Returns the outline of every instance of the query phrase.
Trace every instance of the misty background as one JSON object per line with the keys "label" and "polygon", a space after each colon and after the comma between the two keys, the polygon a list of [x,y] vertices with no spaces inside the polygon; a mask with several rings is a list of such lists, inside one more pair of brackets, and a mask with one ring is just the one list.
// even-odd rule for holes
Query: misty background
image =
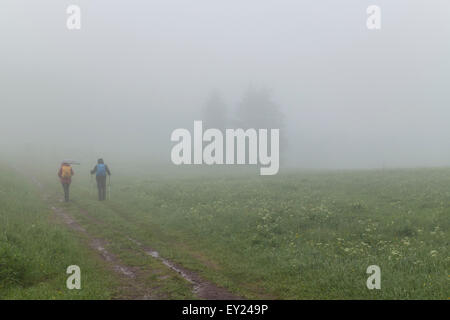
{"label": "misty background", "polygon": [[[170,165],[171,133],[176,128],[193,129],[193,120],[205,120],[209,126],[244,127],[259,123],[280,128],[286,142],[280,150],[286,167],[311,168],[363,168],[445,166],[450,165],[450,41],[450,1],[396,0],[291,1],[285,0],[177,0],[127,1],[105,0],[37,1],[1,0],[0,8],[0,154],[53,157],[57,163],[64,158],[93,159],[100,157],[124,161],[136,159]],[[81,7],[81,30],[69,31],[66,27],[66,9],[71,3]],[[380,31],[368,31],[366,8],[373,4],[380,6],[382,23]]]}

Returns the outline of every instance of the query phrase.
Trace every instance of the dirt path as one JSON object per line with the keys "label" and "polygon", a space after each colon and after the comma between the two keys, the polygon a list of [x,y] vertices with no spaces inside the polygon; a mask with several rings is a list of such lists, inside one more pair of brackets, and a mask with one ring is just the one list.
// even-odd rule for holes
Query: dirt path
{"label": "dirt path", "polygon": [[120,278],[121,285],[119,289],[120,295],[116,298],[121,299],[142,299],[147,300],[160,298],[156,293],[142,286],[142,284],[139,280],[140,276],[140,269],[128,266],[122,262],[118,257],[110,252],[105,248],[108,244],[106,240],[99,238],[97,238],[91,235],[67,213],[62,209],[51,205],[51,209],[60,220],[71,229],[83,235],[87,241],[90,248],[96,251],[107,264],[110,269],[117,273]]}
{"label": "dirt path", "polygon": [[194,294],[200,298],[210,300],[235,300],[240,299],[226,290],[217,286],[210,282],[203,279],[197,274],[182,267],[160,256],[158,252],[148,247],[144,247],[141,243],[136,240],[129,238],[129,240],[133,242],[143,249],[146,254],[152,257],[161,261],[165,265],[172,270],[176,272],[193,285],[193,290]]}
{"label": "dirt path", "polygon": [[[87,240],[89,247],[96,251],[99,255],[106,263],[110,269],[117,273],[123,285],[119,288],[120,294],[118,299],[163,299],[164,297],[154,290],[146,287],[143,279],[145,271],[140,268],[128,266],[124,263],[115,255],[107,250],[108,241],[100,237],[88,233],[86,229],[77,222],[67,211],[50,199],[43,186],[36,178],[32,178],[33,182],[39,187],[43,199],[47,202],[57,218],[72,230],[80,234]],[[126,239],[134,243],[138,249],[140,251],[163,263],[167,268],[176,273],[190,283],[192,287],[192,291],[197,298],[210,300],[230,300],[241,299],[226,290],[204,279],[197,274],[163,257],[156,251],[151,248],[145,246],[141,243],[128,235],[124,235]],[[88,219],[90,223],[103,225],[104,223],[93,217],[85,209],[79,209],[82,214]],[[114,230],[119,233],[123,233],[118,230]]]}

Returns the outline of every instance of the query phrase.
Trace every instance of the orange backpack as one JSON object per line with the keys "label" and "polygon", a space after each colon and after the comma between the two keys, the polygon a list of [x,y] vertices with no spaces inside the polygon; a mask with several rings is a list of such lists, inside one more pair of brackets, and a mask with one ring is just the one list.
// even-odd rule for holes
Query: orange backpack
{"label": "orange backpack", "polygon": [[68,166],[64,165],[63,167],[62,165],[61,172],[61,177],[64,178],[70,178],[72,175],[72,170],[71,166]]}

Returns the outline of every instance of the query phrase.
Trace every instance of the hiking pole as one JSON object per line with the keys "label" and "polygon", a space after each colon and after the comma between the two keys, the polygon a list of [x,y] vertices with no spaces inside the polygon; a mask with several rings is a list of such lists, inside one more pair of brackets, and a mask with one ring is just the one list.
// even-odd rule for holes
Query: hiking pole
{"label": "hiking pole", "polygon": [[111,200],[111,179],[109,174],[108,177],[108,200]]}
{"label": "hiking pole", "polygon": [[92,195],[92,174],[89,174],[90,178],[89,187],[89,195]]}

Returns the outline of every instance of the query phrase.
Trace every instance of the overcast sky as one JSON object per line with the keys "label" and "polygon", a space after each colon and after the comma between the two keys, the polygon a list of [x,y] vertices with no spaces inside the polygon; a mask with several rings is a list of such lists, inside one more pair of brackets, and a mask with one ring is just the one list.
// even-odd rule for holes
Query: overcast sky
{"label": "overcast sky", "polygon": [[[193,119],[201,120],[201,110],[211,90],[219,90],[230,108],[235,109],[248,86],[267,87],[285,114],[289,150],[284,150],[291,165],[306,168],[345,168],[431,166],[450,165],[450,2],[446,0],[326,0],[126,0],[103,0],[41,1],[1,0],[0,8],[0,147],[11,150],[34,147],[40,150],[58,150],[69,144],[75,152],[142,157],[152,155],[170,163],[170,132],[184,126],[192,131]],[[366,28],[366,8],[373,4],[381,6],[382,30],[372,31]],[[82,30],[70,31],[66,29],[66,8],[71,4],[80,5]]]}

